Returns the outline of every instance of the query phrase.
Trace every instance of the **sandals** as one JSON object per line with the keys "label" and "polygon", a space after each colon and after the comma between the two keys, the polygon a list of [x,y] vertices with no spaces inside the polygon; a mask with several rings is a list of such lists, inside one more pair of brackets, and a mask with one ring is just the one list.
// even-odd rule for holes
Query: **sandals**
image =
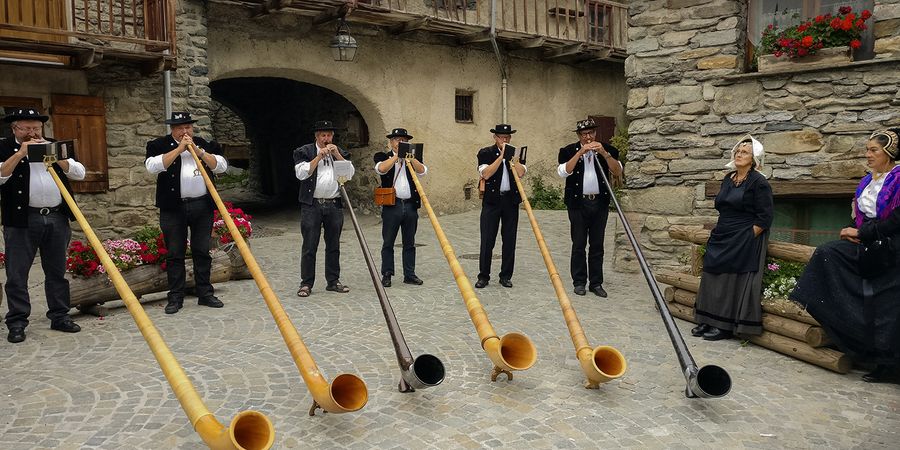
{"label": "sandals", "polygon": [[298,289],[297,294],[298,297],[309,297],[311,293],[311,287],[309,286],[303,285]]}
{"label": "sandals", "polygon": [[328,285],[326,288],[327,291],[331,291],[341,293],[346,293],[350,291],[349,287],[348,287],[344,285],[338,281],[337,281],[332,284]]}

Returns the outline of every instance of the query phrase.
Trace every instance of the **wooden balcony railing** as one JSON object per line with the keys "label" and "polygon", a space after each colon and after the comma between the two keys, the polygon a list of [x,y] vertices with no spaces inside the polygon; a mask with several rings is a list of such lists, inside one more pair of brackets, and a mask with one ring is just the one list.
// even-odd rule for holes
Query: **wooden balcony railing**
{"label": "wooden balcony railing", "polygon": [[85,67],[105,55],[113,58],[148,62],[173,61],[176,50],[175,43],[174,0],[0,0],[0,51],[13,53],[27,60],[29,54],[37,56],[57,55],[61,58],[71,58],[72,65]]}
{"label": "wooden balcony railing", "polygon": [[[520,36],[524,38],[542,37],[596,45],[624,53],[627,40],[627,29],[628,7],[624,4],[603,0],[496,0],[496,30],[507,37]],[[368,6],[385,8],[389,11],[427,16],[434,20],[460,24],[490,27],[491,15],[491,0],[358,0],[361,9]]]}

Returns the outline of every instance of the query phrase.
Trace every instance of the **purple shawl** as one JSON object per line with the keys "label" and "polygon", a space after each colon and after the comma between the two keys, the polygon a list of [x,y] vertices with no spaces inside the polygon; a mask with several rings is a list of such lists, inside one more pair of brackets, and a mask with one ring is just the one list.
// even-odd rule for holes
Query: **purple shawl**
{"label": "purple shawl", "polygon": [[[896,166],[886,175],[884,184],[876,199],[876,215],[878,220],[884,220],[895,208],[900,207],[900,173],[900,165]],[[872,174],[870,173],[863,178],[857,188],[853,204],[855,215],[855,221],[857,229],[861,226],[866,216],[859,209],[857,200],[872,180]]]}

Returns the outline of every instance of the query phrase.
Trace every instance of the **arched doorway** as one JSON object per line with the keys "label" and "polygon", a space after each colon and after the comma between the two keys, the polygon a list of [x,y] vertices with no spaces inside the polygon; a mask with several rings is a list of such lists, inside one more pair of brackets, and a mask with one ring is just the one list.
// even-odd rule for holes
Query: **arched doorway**
{"label": "arched doorway", "polygon": [[[265,196],[273,198],[274,202],[283,204],[296,202],[299,183],[294,174],[293,149],[314,141],[312,127],[317,120],[332,120],[338,129],[335,136],[336,143],[354,153],[354,160],[359,156],[366,156],[369,139],[368,125],[356,106],[340,94],[320,86],[288,79],[272,77],[240,77],[216,80],[210,83],[213,100],[230,109],[234,114],[215,114],[213,126],[215,135],[234,136],[234,130],[243,127],[245,138],[239,145],[244,145],[250,172],[249,185]],[[240,166],[242,161],[237,160],[235,165]],[[364,155],[359,155],[355,150],[361,151]]]}

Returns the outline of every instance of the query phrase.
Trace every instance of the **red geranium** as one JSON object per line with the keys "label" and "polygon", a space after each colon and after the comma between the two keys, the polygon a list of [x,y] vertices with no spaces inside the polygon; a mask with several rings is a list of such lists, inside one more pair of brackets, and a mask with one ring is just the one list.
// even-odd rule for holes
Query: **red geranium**
{"label": "red geranium", "polygon": [[815,54],[819,49],[846,46],[856,49],[861,46],[860,38],[863,31],[867,29],[865,22],[873,15],[867,9],[858,15],[848,6],[841,6],[838,15],[827,14],[818,16],[782,30],[774,25],[767,26],[763,32],[758,54],[773,54],[777,57],[786,56],[791,59]]}

